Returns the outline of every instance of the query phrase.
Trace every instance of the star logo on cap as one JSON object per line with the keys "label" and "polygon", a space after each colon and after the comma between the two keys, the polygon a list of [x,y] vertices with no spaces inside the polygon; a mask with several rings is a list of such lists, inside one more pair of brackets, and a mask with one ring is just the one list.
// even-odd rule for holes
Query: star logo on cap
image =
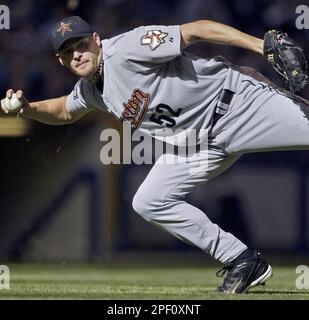
{"label": "star logo on cap", "polygon": [[72,31],[72,29],[70,27],[71,23],[67,23],[61,22],[61,24],[59,28],[58,27],[57,32],[61,32],[62,37],[64,36],[65,32]]}

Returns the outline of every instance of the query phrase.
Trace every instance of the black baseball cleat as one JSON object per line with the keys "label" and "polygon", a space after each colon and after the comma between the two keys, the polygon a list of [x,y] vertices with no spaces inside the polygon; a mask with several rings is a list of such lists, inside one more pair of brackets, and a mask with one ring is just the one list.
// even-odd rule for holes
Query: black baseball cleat
{"label": "black baseball cleat", "polygon": [[254,257],[245,259],[235,262],[236,263],[231,262],[224,264],[224,267],[215,274],[219,277],[223,277],[227,271],[227,273],[222,286],[218,287],[218,292],[221,293],[233,294],[238,293],[246,293],[250,289],[258,285],[264,285],[267,280],[272,276],[272,269],[270,265],[264,260],[259,252],[254,251]]}

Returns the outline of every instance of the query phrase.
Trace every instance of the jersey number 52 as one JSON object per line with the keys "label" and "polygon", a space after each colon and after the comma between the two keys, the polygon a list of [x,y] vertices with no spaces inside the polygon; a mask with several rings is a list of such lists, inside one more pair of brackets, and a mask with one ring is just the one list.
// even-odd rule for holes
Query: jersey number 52
{"label": "jersey number 52", "polygon": [[[169,106],[165,104],[158,104],[156,108],[156,113],[152,114],[150,118],[150,121],[154,122],[160,125],[164,125],[164,122],[166,127],[173,127],[177,124],[176,123],[175,119],[171,117],[179,117],[179,116],[181,112],[182,108],[180,108],[176,111],[175,111]],[[168,111],[169,115],[165,113],[167,113]]]}

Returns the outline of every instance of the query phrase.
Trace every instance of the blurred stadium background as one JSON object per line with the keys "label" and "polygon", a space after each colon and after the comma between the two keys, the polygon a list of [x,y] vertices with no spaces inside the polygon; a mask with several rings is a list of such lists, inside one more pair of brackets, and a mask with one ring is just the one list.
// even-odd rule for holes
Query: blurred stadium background
{"label": "blurred stadium background", "polygon": [[[20,119],[0,118],[1,177],[0,181],[0,261],[49,262],[64,262],[113,261],[123,258],[134,259],[138,257],[182,257],[185,263],[190,255],[193,259],[204,259],[203,253],[154,227],[134,213],[131,204],[134,193],[151,168],[151,165],[116,165],[104,166],[100,161],[100,151],[104,143],[99,141],[102,129],[114,127],[121,130],[120,124],[104,113],[92,113],[73,125],[54,127]],[[9,6],[11,14],[11,30],[0,30],[0,93],[2,98],[8,88],[21,88],[30,101],[44,99],[69,94],[77,80],[57,62],[49,41],[49,28],[61,18],[70,15],[79,15],[90,22],[103,38],[108,38],[140,25],[161,24],[179,24],[198,19],[210,19],[228,24],[259,37],[268,29],[275,28],[286,31],[309,51],[309,33],[306,29],[298,30],[295,25],[296,16],[295,9],[299,4],[309,5],[308,0],[249,0],[160,0],[106,0],[32,1],[13,0],[0,2]],[[286,258],[309,255],[309,153],[304,151],[245,155],[228,171],[191,195],[189,200],[207,213],[210,218],[248,243],[270,255],[278,255]],[[241,49],[205,44],[194,45],[189,51],[204,57],[223,55],[234,64],[252,66],[278,84],[279,79],[262,57]],[[309,90],[302,92],[304,97],[309,98]]]}

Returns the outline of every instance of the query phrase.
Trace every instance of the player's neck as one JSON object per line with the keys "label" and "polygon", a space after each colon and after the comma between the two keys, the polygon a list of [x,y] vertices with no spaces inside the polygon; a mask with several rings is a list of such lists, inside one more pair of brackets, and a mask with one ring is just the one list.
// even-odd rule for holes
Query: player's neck
{"label": "player's neck", "polygon": [[100,61],[98,65],[98,69],[96,71],[93,75],[93,76],[88,79],[88,80],[94,84],[97,82],[101,75],[103,70],[103,56],[102,51],[101,49],[98,59]]}

